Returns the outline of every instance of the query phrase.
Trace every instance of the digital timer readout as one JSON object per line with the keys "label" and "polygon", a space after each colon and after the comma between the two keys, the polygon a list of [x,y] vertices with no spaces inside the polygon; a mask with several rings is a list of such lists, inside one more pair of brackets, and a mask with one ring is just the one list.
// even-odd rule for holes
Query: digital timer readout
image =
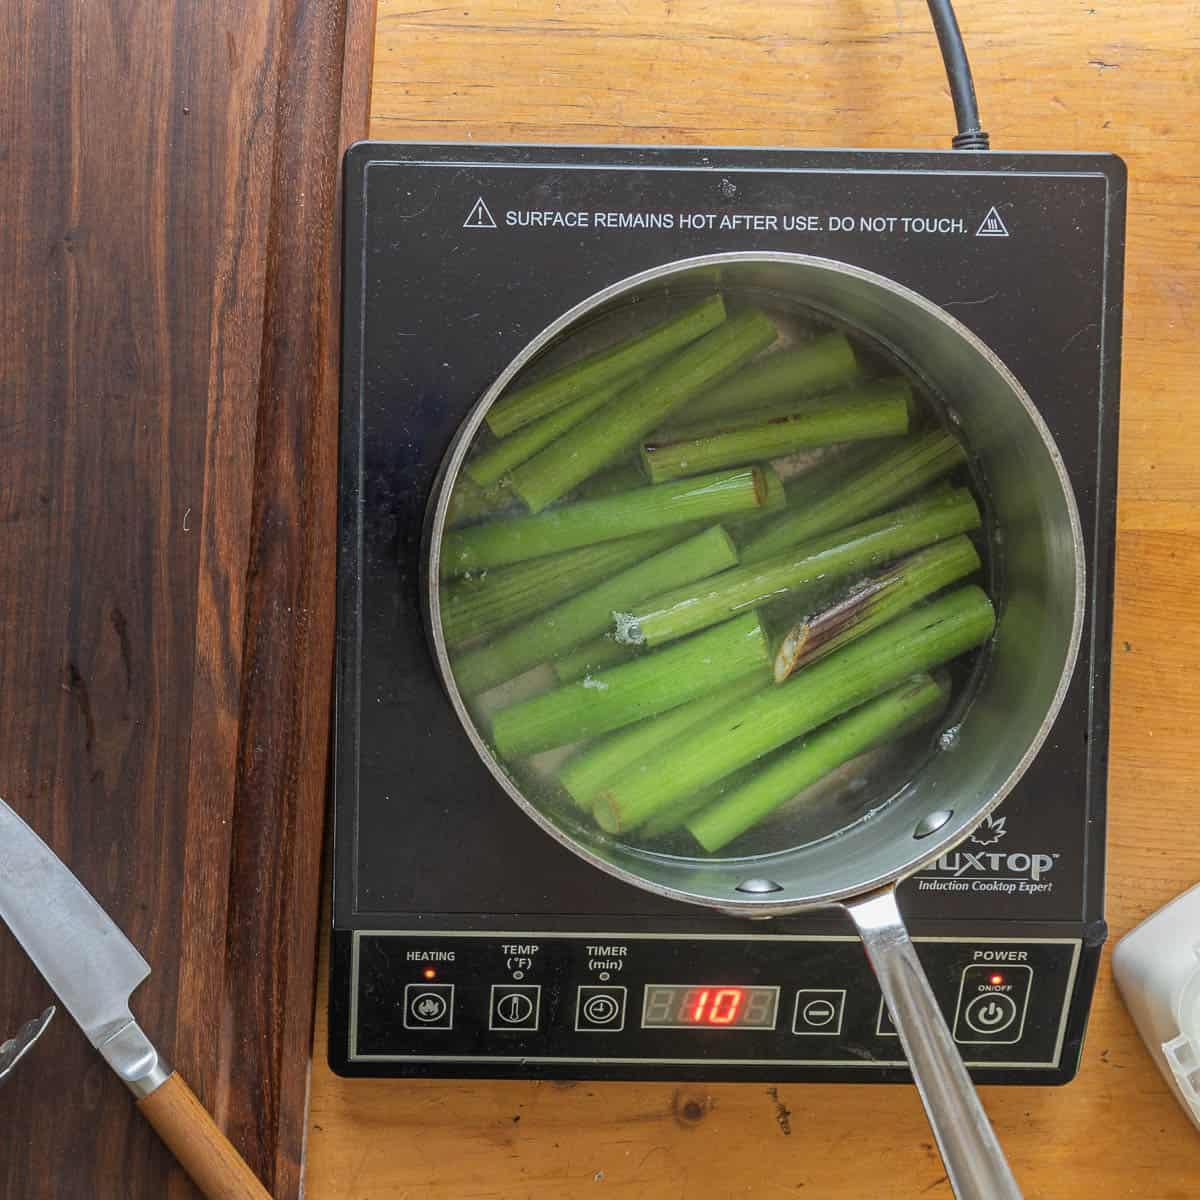
{"label": "digital timer readout", "polygon": [[643,1028],[685,1028],[696,1027],[715,1028],[774,1029],[776,1021],[780,988],[771,986],[753,986],[749,987],[687,984],[650,984],[645,987],[641,1024]]}

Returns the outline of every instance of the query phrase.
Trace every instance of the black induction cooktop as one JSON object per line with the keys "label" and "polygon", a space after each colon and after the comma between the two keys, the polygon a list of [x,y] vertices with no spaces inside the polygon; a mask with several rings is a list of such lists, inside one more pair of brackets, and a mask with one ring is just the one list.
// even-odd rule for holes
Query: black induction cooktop
{"label": "black induction cooktop", "polygon": [[[639,892],[577,860],[524,817],[477,758],[443,692],[422,624],[420,542],[434,478],[461,420],[510,361],[567,308],[649,267],[708,253],[769,250],[819,256],[880,272],[939,304],[987,343],[1027,389],[1056,438],[1076,494],[1088,550],[1088,613],[1078,668],[1049,740],[1015,791],[974,837],[903,884],[900,900],[932,984],[977,1081],[1059,1084],[1075,1073],[1103,938],[1104,831],[1125,193],[1124,165],[1111,155],[360,144],[346,154],[333,941],[329,1057],[335,1071],[355,1075],[842,1080],[906,1080],[901,1052],[864,954],[845,917],[833,912],[764,921],[736,920]],[[663,1019],[682,1004],[702,1015],[698,1022]]]}

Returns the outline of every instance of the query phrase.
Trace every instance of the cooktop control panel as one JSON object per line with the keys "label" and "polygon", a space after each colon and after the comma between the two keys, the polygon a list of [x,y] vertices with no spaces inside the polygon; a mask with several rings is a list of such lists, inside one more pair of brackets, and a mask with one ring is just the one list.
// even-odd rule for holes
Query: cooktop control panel
{"label": "cooktop control panel", "polygon": [[[767,936],[501,933],[478,934],[397,932],[355,934],[350,946],[352,990],[347,1064],[435,1065],[440,1075],[452,1064],[487,1074],[586,1064],[754,1068],[769,1074],[772,1066],[871,1069],[905,1066],[899,1040],[860,943],[846,936]],[[955,1039],[970,1065],[1035,1071],[1058,1068],[1080,951],[1079,940],[918,938],[918,951]]]}

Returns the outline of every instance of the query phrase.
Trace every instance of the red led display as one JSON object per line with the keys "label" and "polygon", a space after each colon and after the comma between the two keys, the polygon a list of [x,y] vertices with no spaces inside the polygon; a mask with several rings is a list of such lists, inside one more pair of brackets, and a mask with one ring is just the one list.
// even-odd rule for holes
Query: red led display
{"label": "red led display", "polygon": [[773,986],[732,986],[668,984],[647,986],[644,998],[642,1023],[644,1028],[773,1028],[775,1024],[779,989]]}
{"label": "red led display", "polygon": [[745,993],[743,988],[724,988],[715,990],[706,988],[699,992],[689,1018],[690,1022],[696,1024],[721,1025],[732,1025],[735,1021],[744,1001]]}

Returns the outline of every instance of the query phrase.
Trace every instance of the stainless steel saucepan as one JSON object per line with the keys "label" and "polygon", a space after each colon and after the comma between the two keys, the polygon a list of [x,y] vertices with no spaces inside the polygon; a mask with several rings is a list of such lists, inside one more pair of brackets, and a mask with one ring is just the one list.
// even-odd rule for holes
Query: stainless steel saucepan
{"label": "stainless steel saucepan", "polygon": [[[530,819],[592,866],[656,894],[751,919],[782,915],[828,906],[843,907],[859,930],[900,1037],[956,1195],[993,1200],[1021,1195],[926,979],[896,903],[895,885],[968,838],[1020,779],[1048,735],[1075,666],[1084,612],[1085,570],[1079,515],[1060,455],[1033,402],[996,356],[952,316],[919,295],[879,275],[830,260],[780,253],[733,253],[672,263],[610,287],[567,312],[529,345],[481,399],[450,450],[430,518],[427,590],[431,636],[450,698],[473,744],[501,786]],[[821,316],[879,343],[944,401],[973,458],[996,540],[990,586],[998,624],[951,751],[931,755],[914,780],[884,806],[840,829],[820,830],[786,821],[775,823],[752,855],[707,860],[647,852],[563,818],[499,765],[455,683],[441,630],[438,558],[451,491],[470,445],[488,408],[522,367],[566,330],[584,326],[623,299],[665,290],[682,294],[716,278],[723,290],[768,298],[776,307]]]}

